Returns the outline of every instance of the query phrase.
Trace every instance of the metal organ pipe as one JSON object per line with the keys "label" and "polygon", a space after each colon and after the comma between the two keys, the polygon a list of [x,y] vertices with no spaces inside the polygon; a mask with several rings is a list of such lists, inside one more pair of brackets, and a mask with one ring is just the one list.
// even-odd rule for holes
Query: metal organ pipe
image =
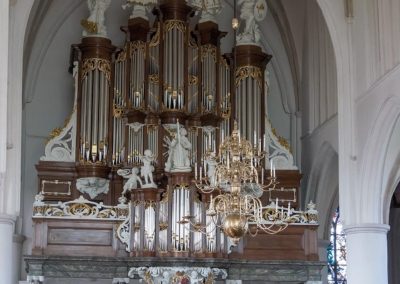
{"label": "metal organ pipe", "polygon": [[[99,135],[98,137],[99,145],[102,141],[104,144],[104,134],[103,130],[104,124],[103,125],[104,119],[104,100],[105,100],[104,96],[106,95],[105,93],[104,78],[102,74],[100,74],[100,88],[99,107],[99,119],[98,117],[99,125]],[[102,159],[103,158],[102,156],[101,158],[99,154],[99,160],[100,158]],[[99,149],[99,153],[100,153],[100,147]]]}
{"label": "metal organ pipe", "polygon": [[[99,97],[102,95],[101,92],[99,84],[99,70],[95,69],[94,72],[94,107],[93,126],[93,145],[97,145],[97,150],[99,146],[98,135],[98,130],[99,124],[98,126],[99,101]],[[91,153],[94,154],[96,153]]]}
{"label": "metal organ pipe", "polygon": [[254,95],[252,92],[252,80],[254,80],[250,77],[248,77],[245,82],[246,82],[247,89],[246,96],[247,108],[247,112],[246,119],[248,123],[247,134],[246,136],[250,142],[251,141],[253,140],[253,119],[252,115],[253,103]]}

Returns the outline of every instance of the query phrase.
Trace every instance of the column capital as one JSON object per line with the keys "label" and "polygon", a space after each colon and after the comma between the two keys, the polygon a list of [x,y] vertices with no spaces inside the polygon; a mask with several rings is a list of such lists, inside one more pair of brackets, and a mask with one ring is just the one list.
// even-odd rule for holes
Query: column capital
{"label": "column capital", "polygon": [[364,223],[360,224],[353,224],[344,226],[344,230],[346,234],[346,235],[359,234],[365,233],[382,234],[387,234],[390,228],[390,226],[386,224],[372,223]]}

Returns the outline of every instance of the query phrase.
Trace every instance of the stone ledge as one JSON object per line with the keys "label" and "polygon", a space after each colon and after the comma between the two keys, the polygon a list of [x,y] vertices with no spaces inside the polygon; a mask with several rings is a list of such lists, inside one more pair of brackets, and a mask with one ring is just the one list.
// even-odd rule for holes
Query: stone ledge
{"label": "stone ledge", "polygon": [[321,270],[325,263],[318,261],[256,261],[229,259],[190,259],[168,258],[126,258],[110,257],[106,258],[102,257],[77,257],[49,256],[24,256],[28,275],[43,275],[46,279],[53,278],[84,278],[103,279],[126,278],[131,267],[156,266],[193,266],[222,268],[227,270],[228,274],[228,279],[240,279],[244,281],[262,281],[262,283],[281,283],[285,282],[300,283],[304,283],[308,281],[321,281]]}

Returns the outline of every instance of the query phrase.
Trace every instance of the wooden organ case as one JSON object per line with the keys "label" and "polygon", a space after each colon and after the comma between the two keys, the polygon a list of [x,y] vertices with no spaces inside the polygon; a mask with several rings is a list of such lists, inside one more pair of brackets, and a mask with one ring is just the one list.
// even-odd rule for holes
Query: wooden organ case
{"label": "wooden organ case", "polygon": [[[153,23],[141,17],[130,18],[127,26],[120,29],[126,34],[125,46],[117,49],[107,37],[84,36],[82,42],[72,47],[75,85],[75,106],[70,119],[64,128],[57,131],[46,146],[46,154],[37,165],[39,188],[33,215],[35,235],[32,254],[38,256],[66,255],[71,256],[130,256],[133,260],[140,257],[165,258],[200,258],[259,260],[317,260],[316,222],[307,221],[291,225],[284,231],[276,235],[260,233],[255,237],[248,236],[232,252],[228,239],[218,227],[209,224],[206,209],[212,195],[199,192],[193,184],[194,172],[204,163],[203,156],[207,150],[217,151],[220,144],[231,132],[233,121],[237,120],[242,135],[256,145],[265,136],[272,153],[277,148],[284,149],[275,155],[279,161],[281,154],[291,155],[285,144],[265,118],[266,85],[264,81],[265,68],[271,58],[256,45],[237,45],[231,54],[221,54],[220,41],[225,35],[214,21],[204,21],[193,25],[193,9],[183,0],[165,0],[153,9],[155,19]],[[299,208],[299,190],[301,175],[295,167],[282,167],[278,165],[277,176],[280,188],[265,195],[261,199],[267,204],[279,197],[286,206],[289,201],[294,209]],[[168,145],[182,126],[186,130],[184,135],[190,143],[189,156],[189,170],[173,171],[168,167]],[[154,182],[125,192],[124,186],[127,182],[119,172],[143,168],[142,158],[146,150],[151,150]],[[185,215],[194,216],[194,224],[189,225],[181,221]],[[206,226],[206,233],[195,231],[195,224]],[[236,70],[233,70],[234,53],[236,57]],[[265,167],[269,171],[267,160]]]}

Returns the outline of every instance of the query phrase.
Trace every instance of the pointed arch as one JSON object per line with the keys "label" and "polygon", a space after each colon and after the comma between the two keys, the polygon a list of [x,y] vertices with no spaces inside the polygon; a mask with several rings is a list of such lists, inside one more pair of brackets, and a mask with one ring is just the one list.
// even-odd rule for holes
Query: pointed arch
{"label": "pointed arch", "polygon": [[307,186],[306,198],[305,202],[314,201],[317,205],[317,210],[319,211],[320,223],[318,234],[320,239],[328,239],[329,229],[332,214],[338,205],[338,155],[337,153],[330,143],[325,141],[321,146],[313,162]]}

